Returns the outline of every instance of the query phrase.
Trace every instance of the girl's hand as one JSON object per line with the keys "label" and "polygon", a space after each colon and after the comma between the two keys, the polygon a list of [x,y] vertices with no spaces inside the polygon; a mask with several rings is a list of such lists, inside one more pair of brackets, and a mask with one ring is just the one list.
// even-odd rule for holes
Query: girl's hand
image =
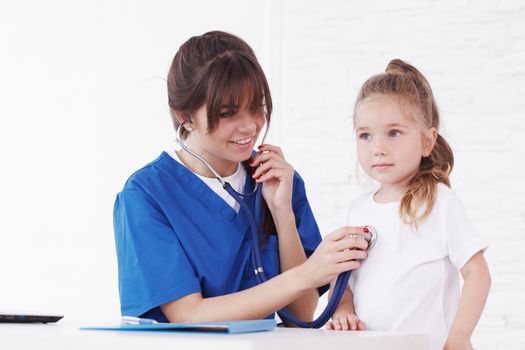
{"label": "girl's hand", "polygon": [[445,344],[444,349],[445,350],[474,350],[470,341],[470,337],[465,335],[449,335]]}
{"label": "girl's hand", "polygon": [[346,235],[356,234],[360,234],[364,235],[364,229],[361,227],[354,227],[344,226],[327,235],[314,252],[300,267],[303,269],[305,281],[310,288],[316,288],[329,283],[336,278],[340,273],[351,270],[356,269],[360,266],[360,260],[366,259],[368,243],[364,239],[356,238],[347,238]]}
{"label": "girl's hand", "polygon": [[332,317],[332,321],[328,322],[325,327],[329,330],[366,330],[364,322],[359,319],[355,313],[347,313],[342,310],[337,309]]}
{"label": "girl's hand", "polygon": [[262,194],[271,211],[278,211],[284,209],[286,210],[291,209],[291,203],[293,184],[294,169],[285,159],[282,151],[279,147],[267,144],[259,145],[259,151],[250,163],[250,165],[256,168],[252,176],[259,183],[264,183]]}
{"label": "girl's hand", "polygon": [[[353,294],[349,286],[346,286],[345,290],[335,311],[332,317],[332,321],[328,322],[325,329],[332,330],[365,330],[365,324],[358,317],[355,312],[354,304],[353,299]],[[332,296],[333,288],[336,281],[332,281],[332,284],[330,292],[330,297]]]}

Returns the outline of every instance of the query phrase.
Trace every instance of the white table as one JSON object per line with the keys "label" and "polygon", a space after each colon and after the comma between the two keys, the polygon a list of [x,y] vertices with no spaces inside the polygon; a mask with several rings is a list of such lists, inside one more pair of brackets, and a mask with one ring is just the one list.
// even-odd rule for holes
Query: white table
{"label": "white table", "polygon": [[233,350],[237,349],[292,350],[325,350],[338,349],[366,350],[373,349],[390,350],[428,350],[430,346],[428,335],[422,334],[404,334],[368,331],[350,332],[304,329],[276,328],[275,330],[255,333],[234,334],[201,333],[179,332],[128,332],[106,331],[89,331],[79,330],[77,325],[65,324],[0,324],[0,350],[28,350],[32,349],[53,350],[71,349],[76,350],[85,350],[121,349],[125,350],[176,349],[190,350],[194,349]]}

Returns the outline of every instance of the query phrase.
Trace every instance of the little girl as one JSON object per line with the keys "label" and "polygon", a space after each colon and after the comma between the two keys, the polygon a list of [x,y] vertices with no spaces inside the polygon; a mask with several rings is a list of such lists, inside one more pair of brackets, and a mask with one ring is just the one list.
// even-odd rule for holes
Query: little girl
{"label": "little girl", "polygon": [[[371,225],[378,231],[378,239],[359,269],[352,272],[349,286],[327,329],[366,329],[370,330],[430,333],[432,349],[472,349],[470,338],[482,312],[490,288],[490,275],[483,253],[488,245],[469,221],[462,203],[450,186],[449,175],[453,166],[453,154],[447,142],[439,133],[439,115],[432,91],[426,79],[415,67],[397,59],[389,63],[384,74],[373,76],[364,83],[356,101],[354,117],[358,158],[361,166],[369,176],[381,184],[377,191],[363,195],[352,202],[347,224],[354,226]],[[464,281],[461,296],[458,270]]]}

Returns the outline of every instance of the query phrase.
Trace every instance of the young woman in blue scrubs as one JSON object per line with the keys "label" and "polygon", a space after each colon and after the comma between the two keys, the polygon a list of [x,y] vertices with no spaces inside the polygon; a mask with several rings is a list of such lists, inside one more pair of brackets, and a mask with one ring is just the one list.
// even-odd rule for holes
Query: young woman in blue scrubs
{"label": "young woman in blue scrubs", "polygon": [[[238,205],[202,163],[184,150],[164,152],[155,160],[133,174],[117,197],[114,209],[114,225],[118,262],[121,314],[151,318],[163,322],[196,322],[269,318],[279,309],[286,307],[298,318],[308,321],[312,319],[319,295],[338,274],[359,267],[357,260],[366,258],[366,241],[359,239],[347,239],[346,235],[362,233],[362,228],[343,227],[327,235],[323,242],[306,196],[303,180],[286,161],[280,148],[267,144],[260,145],[258,152],[253,152],[258,135],[270,121],[272,102],[266,78],[251,48],[240,38],[224,32],[211,32],[188,39],[178,50],[168,74],[168,101],[175,128],[182,128],[182,136],[188,147],[202,157],[240,193],[252,192],[256,181],[263,185],[264,219],[260,229],[264,269],[270,280],[258,286],[250,261],[250,238],[247,218],[239,209]],[[253,208],[253,197],[245,196],[244,200]]]}

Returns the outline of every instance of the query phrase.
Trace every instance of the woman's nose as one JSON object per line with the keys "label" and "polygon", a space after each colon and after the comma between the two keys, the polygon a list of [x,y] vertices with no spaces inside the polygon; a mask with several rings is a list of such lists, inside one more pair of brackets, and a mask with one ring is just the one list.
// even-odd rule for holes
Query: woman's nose
{"label": "woman's nose", "polygon": [[243,112],[241,118],[241,120],[239,124],[239,131],[246,132],[253,132],[257,130],[257,123],[256,118],[248,112]]}

